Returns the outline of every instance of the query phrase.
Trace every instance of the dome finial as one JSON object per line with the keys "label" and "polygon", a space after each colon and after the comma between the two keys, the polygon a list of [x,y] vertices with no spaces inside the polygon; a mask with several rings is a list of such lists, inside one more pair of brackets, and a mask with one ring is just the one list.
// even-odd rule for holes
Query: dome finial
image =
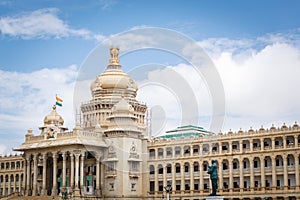
{"label": "dome finial", "polygon": [[111,55],[110,60],[110,64],[108,65],[120,65],[118,56],[119,54],[119,49],[120,48],[116,47],[111,46],[110,49],[110,57]]}
{"label": "dome finial", "polygon": [[56,105],[53,105],[52,109],[53,107],[53,110],[56,110]]}

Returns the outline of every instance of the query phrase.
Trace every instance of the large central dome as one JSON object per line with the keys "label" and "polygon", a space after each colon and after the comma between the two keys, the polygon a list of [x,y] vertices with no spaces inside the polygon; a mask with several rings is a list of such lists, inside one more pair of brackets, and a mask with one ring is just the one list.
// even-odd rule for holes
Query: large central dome
{"label": "large central dome", "polygon": [[115,96],[117,97],[124,96],[128,98],[135,98],[138,89],[137,85],[130,76],[123,71],[119,62],[118,54],[119,52],[119,48],[115,48],[111,47],[110,49],[111,59],[110,57],[110,62],[105,71],[101,74],[97,76],[95,80],[91,83],[91,87],[90,87],[93,99],[96,99],[111,98]]}

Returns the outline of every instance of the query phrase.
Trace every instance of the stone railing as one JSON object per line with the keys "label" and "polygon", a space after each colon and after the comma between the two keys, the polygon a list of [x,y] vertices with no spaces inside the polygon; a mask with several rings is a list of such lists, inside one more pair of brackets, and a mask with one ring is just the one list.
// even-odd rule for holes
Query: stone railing
{"label": "stone railing", "polygon": [[57,137],[55,138],[54,138],[45,139],[45,136],[43,135],[41,135],[29,137],[26,139],[26,143],[32,143],[40,141],[51,140],[62,139],[79,138],[86,138],[97,139],[101,138],[101,134],[99,133],[94,132],[80,131],[73,131],[69,132],[57,133]]}

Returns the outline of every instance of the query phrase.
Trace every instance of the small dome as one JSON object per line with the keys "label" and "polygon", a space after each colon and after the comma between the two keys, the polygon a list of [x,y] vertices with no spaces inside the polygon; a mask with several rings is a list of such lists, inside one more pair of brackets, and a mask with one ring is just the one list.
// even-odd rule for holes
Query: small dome
{"label": "small dome", "polygon": [[284,122],[281,128],[281,130],[286,130],[288,128]]}
{"label": "small dome", "polygon": [[45,117],[44,120],[44,125],[49,125],[51,124],[58,125],[62,126],[64,124],[64,120],[56,111],[56,104],[55,106],[54,104],[53,109],[50,114]]}
{"label": "small dome", "polygon": [[276,131],[276,127],[274,125],[273,123],[270,129],[271,133],[272,132]]}
{"label": "small dome", "polygon": [[241,127],[240,130],[239,129],[238,134],[243,134],[244,133]]}
{"label": "small dome", "polygon": [[250,129],[249,128],[248,133],[253,134],[254,132],[254,131],[251,126]]}
{"label": "small dome", "polygon": [[293,129],[298,129],[299,127],[299,126],[296,121],[293,126]]}
{"label": "small dome", "polygon": [[265,132],[265,130],[262,125],[261,128],[259,130],[260,134],[261,133]]}

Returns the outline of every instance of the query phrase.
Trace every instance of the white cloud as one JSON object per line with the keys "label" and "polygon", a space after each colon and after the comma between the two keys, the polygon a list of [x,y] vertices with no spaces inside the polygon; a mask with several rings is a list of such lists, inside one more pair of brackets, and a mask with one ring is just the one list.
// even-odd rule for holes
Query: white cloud
{"label": "white cloud", "polygon": [[[238,131],[240,127],[245,130],[251,127],[259,129],[261,125],[268,127],[272,124],[276,126],[281,126],[284,122],[291,125],[296,121],[300,121],[300,93],[298,92],[300,83],[300,51],[299,46],[295,45],[299,42],[296,35],[293,36],[288,36],[286,40],[278,40],[281,42],[270,42],[274,39],[259,43],[261,39],[251,40],[232,40],[224,38],[216,39],[216,38],[199,42],[199,44],[205,44],[204,49],[209,47],[208,53],[217,68],[223,83],[226,99],[226,109],[225,122],[222,128],[223,132],[230,129]],[[188,83],[198,103],[199,115],[199,125],[209,128],[213,108],[212,101],[209,90],[202,79],[192,67],[188,65],[180,64],[176,66],[169,66],[168,68],[177,72],[182,76],[184,82]],[[158,90],[142,90],[138,97],[143,101],[159,105],[167,105],[162,107],[167,111],[165,118],[178,117],[182,117],[176,108],[182,109],[189,106],[178,102],[171,101],[166,92]],[[162,80],[166,83],[174,81],[174,77],[169,75],[169,77],[166,69],[154,71],[148,74],[148,81],[156,82]],[[180,120],[169,122],[175,126],[181,125]],[[259,44],[261,48],[254,48]],[[178,82],[179,89],[182,82]],[[196,109],[197,105],[193,105]],[[170,127],[167,123],[166,127]],[[174,96],[179,95],[175,93]]]}
{"label": "white cloud", "polygon": [[[227,113],[224,130],[232,129],[236,131],[240,127],[247,129],[250,127],[258,128],[262,125],[269,126],[273,123],[279,127],[284,122],[290,124],[300,119],[300,95],[297,91],[300,84],[300,79],[298,78],[300,74],[300,49],[295,44],[300,43],[296,36],[288,35],[285,40],[274,40],[274,35],[265,36],[264,42],[259,43],[261,37],[254,41],[252,45],[250,40],[242,41],[233,41],[221,39],[210,44],[211,41],[202,41],[201,44],[207,44],[204,48],[210,47],[209,54],[212,58],[221,76],[224,85],[227,105],[226,107]],[[260,49],[255,49],[256,45],[261,45]],[[220,49],[220,45],[213,46],[213,44],[223,44]]]}
{"label": "white cloud", "polygon": [[[204,44],[204,48],[210,49],[209,53],[221,76],[225,90],[226,100],[226,116],[223,130],[238,130],[241,126],[244,130],[250,127],[257,128],[261,125],[269,126],[273,123],[278,126],[284,122],[291,124],[300,119],[300,94],[298,90],[300,83],[300,49],[296,46],[298,39],[276,42],[262,42],[260,48],[255,48],[261,39],[249,40],[232,40],[224,38],[216,39],[198,42]],[[76,67],[71,66],[64,69],[44,69],[29,73],[24,73],[0,71],[0,125],[2,133],[7,132],[23,137],[27,128],[36,128],[43,123],[42,118],[51,111],[51,106],[54,102],[54,94],[59,94],[64,100],[64,106],[57,111],[63,116],[68,127],[72,128],[74,124],[73,101],[73,92],[77,71]],[[201,77],[191,66],[184,64],[169,66],[161,70],[149,71],[145,80],[138,81],[140,86],[138,98],[152,107],[159,106],[164,110],[155,110],[159,114],[153,121],[159,122],[159,117],[164,117],[168,119],[167,124],[155,124],[159,126],[164,126],[164,130],[172,129],[181,124],[182,113],[192,108],[197,109],[199,116],[199,125],[209,128],[213,106],[211,99],[210,92]],[[75,97],[74,102],[78,105],[80,97],[90,98],[89,90],[90,80],[76,83],[79,97]],[[196,103],[185,104],[186,98],[192,98]],[[154,42],[145,38],[140,38],[141,41]],[[126,39],[132,39],[133,35],[126,35]],[[294,36],[290,38],[298,38]]]}
{"label": "white cloud", "polygon": [[[74,66],[70,66],[63,69],[43,69],[29,73],[23,73],[4,71],[0,71],[0,117],[1,137],[6,137],[7,140],[22,139],[18,141],[19,145],[23,140],[28,128],[32,128],[36,134],[39,134],[38,126],[43,125],[43,117],[50,113],[52,109],[52,105],[55,104],[55,95],[57,94],[64,100],[63,107],[56,108],[58,112],[65,120],[65,125],[72,129],[74,124],[73,101],[72,103],[74,85],[77,75],[77,68]],[[16,144],[15,140],[12,144]]]}
{"label": "white cloud", "polygon": [[23,39],[30,39],[37,38],[41,39],[50,38],[61,38],[74,36],[81,37],[85,39],[103,40],[104,36],[94,34],[88,30],[84,29],[72,29],[65,21],[61,20],[58,16],[58,9],[52,8],[48,8],[46,9],[41,9],[28,13],[24,13],[19,15],[13,16],[4,17],[0,18],[0,30],[1,34],[10,36],[15,37],[19,37]]}
{"label": "white cloud", "polygon": [[166,68],[152,71],[149,72],[146,79],[136,83],[139,85],[138,99],[143,102],[146,102],[149,108],[153,108],[152,119],[152,135],[158,135],[164,133],[164,131],[169,130],[181,125],[191,124],[209,127],[209,120],[203,119],[211,115],[212,110],[209,93],[202,78],[195,70],[192,66],[184,64],[180,64],[175,66],[167,66]]}

